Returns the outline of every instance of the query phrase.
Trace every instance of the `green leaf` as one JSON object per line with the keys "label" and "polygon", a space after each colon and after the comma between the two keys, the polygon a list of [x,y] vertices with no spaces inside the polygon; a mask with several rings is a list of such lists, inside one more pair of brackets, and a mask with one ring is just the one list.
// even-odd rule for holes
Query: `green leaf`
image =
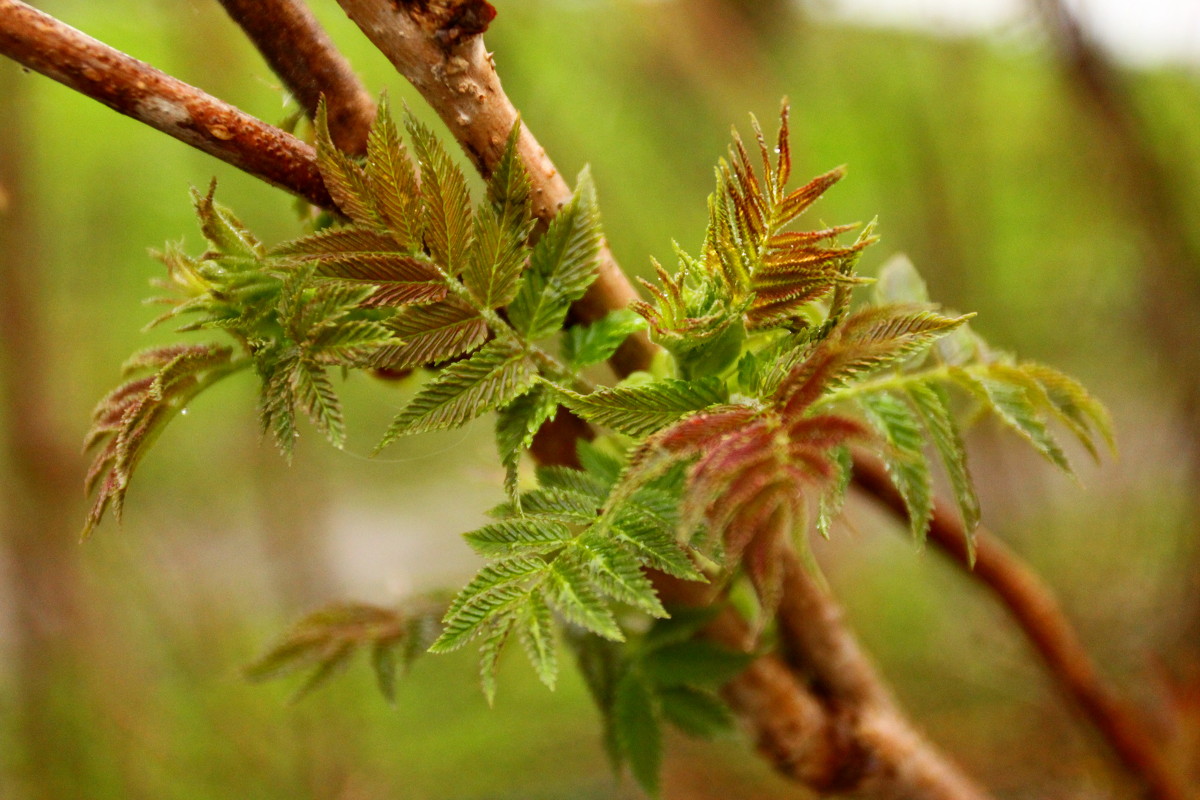
{"label": "green leaf", "polygon": [[621,755],[628,764],[636,781],[647,794],[657,798],[660,790],[660,774],[663,755],[662,735],[657,699],[647,679],[636,670],[630,668],[618,681],[615,688],[611,719],[617,744]]}
{"label": "green leaf", "polygon": [[582,296],[597,274],[597,261],[602,239],[594,188],[589,173],[586,168],[580,175],[574,197],[557,215],[532,252],[530,262],[515,298],[508,308],[510,319],[514,326],[530,340],[545,337],[561,328],[570,304]]}
{"label": "green leaf", "polygon": [[530,595],[529,602],[522,606],[517,618],[517,629],[518,638],[529,660],[542,683],[553,691],[558,673],[558,665],[552,614],[540,591],[536,589]]}
{"label": "green leaf", "polygon": [[982,390],[991,408],[1007,425],[1025,438],[1045,458],[1068,474],[1074,474],[1070,463],[1046,427],[1044,419],[1039,414],[1030,390],[1031,379],[1012,369],[1006,369],[999,365],[991,365],[984,374],[960,373],[967,376],[969,381]]}
{"label": "green leaf", "polygon": [[704,688],[719,688],[740,674],[755,658],[754,654],[731,650],[705,639],[694,639],[658,647],[649,653],[640,661],[645,674],[661,687],[690,686]]}
{"label": "green leaf", "polygon": [[714,376],[693,381],[665,378],[652,382],[620,387],[598,389],[584,396],[563,388],[557,388],[568,407],[587,420],[635,437],[642,437],[676,421],[685,414],[725,402],[723,383]]}
{"label": "green leaf", "polygon": [[380,100],[376,117],[368,136],[366,172],[379,214],[402,248],[411,249],[420,247],[422,240],[419,185],[410,160],[390,113],[389,103],[385,94]]}
{"label": "green leaf", "polygon": [[487,338],[487,325],[475,310],[452,297],[442,302],[407,308],[391,319],[388,323],[401,343],[383,348],[375,353],[372,359],[373,366],[394,369],[401,369],[436,363],[462,355],[479,347]]}
{"label": "green leaf", "polygon": [[860,396],[859,401],[871,422],[890,446],[881,453],[889,475],[904,500],[909,516],[912,533],[920,542],[924,540],[932,514],[932,484],[929,465],[923,451],[924,440],[920,421],[904,400],[888,392],[881,392]]}
{"label": "green leaf", "polygon": [[547,600],[568,620],[611,641],[624,641],[624,635],[604,600],[592,586],[588,576],[578,564],[566,559],[558,558],[551,565],[546,584]]}
{"label": "green leaf", "polygon": [[611,312],[601,319],[589,325],[574,325],[564,331],[562,356],[570,366],[580,368],[603,362],[610,358],[625,340],[631,335],[647,328],[647,321],[631,309],[621,309]]}
{"label": "green leaf", "polygon": [[206,194],[202,194],[193,187],[191,194],[196,213],[199,219],[202,233],[210,245],[221,254],[241,257],[253,260],[261,259],[265,254],[265,250],[259,241],[230,210],[213,202],[217,181],[213,179]]}
{"label": "green leaf", "polygon": [[684,580],[703,581],[704,577],[675,538],[675,532],[678,524],[676,520],[659,520],[630,502],[623,505],[610,524],[613,534],[645,563],[652,568]]}
{"label": "green leaf", "polygon": [[899,254],[892,257],[881,267],[878,278],[874,285],[875,305],[908,304],[927,305],[931,302],[925,282],[907,256]]}
{"label": "green leaf", "polygon": [[519,503],[517,491],[518,468],[521,454],[531,446],[535,435],[542,425],[556,413],[558,406],[554,395],[541,386],[535,386],[532,390],[520,396],[497,413],[496,424],[496,440],[502,463],[505,469],[505,488],[509,498]]}
{"label": "green leaf", "polygon": [[508,519],[489,524],[463,535],[467,542],[476,553],[486,558],[508,558],[516,556],[528,556],[552,551],[562,547],[573,537],[570,530],[564,523],[531,516]]}
{"label": "green leaf", "polygon": [[458,594],[445,615],[443,632],[428,650],[434,653],[449,652],[459,648],[474,638],[493,620],[511,613],[528,599],[531,588],[524,582],[542,575],[547,571],[547,563],[537,558],[520,558],[494,563],[484,567],[468,585]]}
{"label": "green leaf", "polygon": [[837,476],[832,486],[820,495],[817,522],[817,530],[823,538],[829,539],[832,524],[842,510],[849,485],[852,478],[853,466],[852,459],[849,449],[845,447],[839,447],[833,451],[833,462],[837,470]]}
{"label": "green leaf", "polygon": [[317,165],[325,185],[338,208],[347,216],[361,225],[374,226],[378,221],[372,198],[372,190],[365,171],[356,163],[333,144],[329,131],[326,106],[323,99],[319,104],[316,119],[316,143]]}
{"label": "green leaf", "polygon": [[968,542],[973,551],[973,537],[969,535],[978,526],[980,517],[980,505],[968,467],[966,450],[956,423],[950,411],[948,399],[943,389],[935,383],[915,383],[908,388],[908,396],[913,406],[918,412],[937,450],[950,481],[954,496],[968,534]]}
{"label": "green leaf", "polygon": [[[631,605],[655,617],[663,617],[667,615],[652,585],[643,572],[637,558],[616,543],[593,532],[589,532],[575,542],[575,547],[570,554],[580,565],[589,570],[591,579],[601,591],[617,600]],[[564,555],[559,560],[569,557]]]}
{"label": "green leaf", "polygon": [[493,625],[480,648],[481,657],[480,666],[480,674],[481,686],[490,706],[494,704],[497,687],[496,678],[499,658],[502,652],[516,621],[512,615],[501,618]]}
{"label": "green leaf", "polygon": [[462,272],[467,262],[466,256],[471,246],[473,235],[472,215],[465,177],[433,133],[410,113],[406,113],[405,121],[420,167],[420,175],[425,243],[431,255],[448,275],[456,275]]}
{"label": "green leaf", "polygon": [[345,448],[345,426],[340,404],[332,385],[323,367],[306,360],[298,362],[293,378],[297,400],[315,426],[330,442],[337,449]]}
{"label": "green leaf", "polygon": [[729,709],[719,697],[712,692],[684,686],[659,689],[658,696],[663,717],[678,728],[691,736],[707,739],[732,731],[734,726],[734,718]]}
{"label": "green leaf", "polygon": [[486,345],[469,358],[446,367],[431,381],[422,388],[390,426],[376,450],[381,449],[400,436],[456,427],[514,399],[529,388],[535,380],[536,368],[524,351],[512,343],[496,340]]}

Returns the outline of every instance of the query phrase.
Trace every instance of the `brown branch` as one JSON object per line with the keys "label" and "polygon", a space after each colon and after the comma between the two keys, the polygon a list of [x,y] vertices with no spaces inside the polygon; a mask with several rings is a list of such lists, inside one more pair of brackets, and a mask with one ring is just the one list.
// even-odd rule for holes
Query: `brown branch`
{"label": "brown branch", "polygon": [[313,149],[298,139],[136,59],[126,55],[17,0],[0,0],[0,53],[120,112],[216,157],[271,184],[287,190],[323,207],[332,205],[316,167]]}
{"label": "brown branch", "polygon": [[374,102],[356,74],[309,9],[301,0],[219,0],[229,15],[241,28],[306,112],[310,119],[314,119],[321,97],[325,98],[332,139],[339,149],[358,155],[365,154],[367,137],[376,112]]}
{"label": "brown branch", "polygon": [[[1106,684],[1048,586],[998,538],[981,529],[976,534],[976,554],[973,569],[969,560],[966,531],[952,510],[939,500],[935,507],[929,531],[929,540],[992,591],[1019,626],[1066,693],[1074,699],[1095,728],[1109,744],[1127,770],[1147,787],[1150,796],[1162,800],[1187,800],[1188,796],[1140,716]],[[859,455],[854,464],[855,483],[902,518],[908,517],[904,501],[877,460]]]}

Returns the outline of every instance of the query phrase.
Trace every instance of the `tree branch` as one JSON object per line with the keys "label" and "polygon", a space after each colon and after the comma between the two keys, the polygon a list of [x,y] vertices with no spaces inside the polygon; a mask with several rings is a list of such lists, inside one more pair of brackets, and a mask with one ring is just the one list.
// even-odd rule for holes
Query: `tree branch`
{"label": "tree branch", "polygon": [[[952,510],[944,502],[936,501],[928,535],[931,542],[986,586],[1009,612],[1065,692],[1076,701],[1086,717],[1110,745],[1124,768],[1148,788],[1149,796],[1163,800],[1186,800],[1189,796],[1163,756],[1162,750],[1134,708],[1128,705],[1106,684],[1048,586],[1000,540],[983,529],[977,531],[975,561],[972,569],[967,548],[967,533]],[[854,466],[855,484],[884,504],[898,516],[908,518],[905,503],[877,459],[858,456]]]}
{"label": "tree branch", "polygon": [[316,166],[314,150],[302,141],[136,59],[118,51],[17,0],[0,0],[0,53],[110,107],[278,187],[283,188],[321,206],[333,207]]}
{"label": "tree branch", "polygon": [[349,63],[339,51],[306,5],[300,0],[218,0],[229,15],[241,28],[306,112],[310,120],[315,117],[321,97],[325,98],[331,137],[339,149],[357,155],[365,154],[368,133],[376,113],[375,104]]}

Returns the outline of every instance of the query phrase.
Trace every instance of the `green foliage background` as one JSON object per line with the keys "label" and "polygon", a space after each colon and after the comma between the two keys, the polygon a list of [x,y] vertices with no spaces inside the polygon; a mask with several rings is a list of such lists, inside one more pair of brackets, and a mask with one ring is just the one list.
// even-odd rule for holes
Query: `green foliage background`
{"label": "green foliage background", "polygon": [[[1182,484],[1196,423],[1176,416],[1169,370],[1161,370],[1136,308],[1145,265],[1132,210],[1089,118],[1078,111],[1047,54],[1022,35],[988,42],[834,27],[804,19],[706,40],[704,14],[675,3],[561,3],[503,1],[488,41],[511,97],[566,175],[590,162],[611,244],[626,269],[650,276],[650,254],[669,264],[672,238],[691,245],[702,235],[712,164],[749,110],[770,121],[782,94],[791,97],[795,172],[806,177],[846,162],[851,174],[823,199],[813,220],[879,219],[882,239],[863,259],[869,275],[890,252],[908,252],[940,301],[980,314],[971,324],[989,339],[1078,376],[1113,409],[1124,456],[1096,471],[1078,456],[1086,492],[1052,473],[988,425],[976,430],[969,443],[987,525],[1009,539],[1049,577],[1104,668],[1146,705],[1160,699],[1146,653],[1158,651],[1169,664],[1196,658],[1196,523]],[[344,387],[351,423],[346,453],[333,452],[305,427],[291,469],[257,435],[251,375],[215,389],[169,429],[138,475],[125,523],[67,551],[81,583],[86,623],[65,633],[83,658],[58,661],[44,677],[61,738],[53,752],[23,741],[7,709],[21,705],[9,659],[15,630],[0,604],[0,796],[225,798],[230,797],[608,797],[632,794],[609,779],[596,718],[578,678],[568,670],[551,696],[519,662],[504,667],[495,711],[478,696],[471,653],[418,662],[390,707],[379,700],[361,663],[324,692],[289,707],[287,686],[247,684],[238,672],[300,612],[341,597],[385,604],[416,590],[463,583],[476,564],[458,536],[503,496],[486,421],[467,430],[407,440],[373,461],[365,457],[409,390],[357,378]],[[290,201],[265,186],[38,76],[18,75],[29,187],[37,201],[35,273],[48,350],[39,364],[54,381],[49,403],[58,435],[70,455],[124,354],[168,337],[136,332],[156,311],[137,306],[160,267],[145,248],[184,233],[197,246],[187,188],[218,176],[221,199],[270,243],[296,235]],[[869,506],[851,506],[850,527],[817,553],[862,634],[918,721],[994,788],[1039,784],[1076,792],[1096,769],[1096,751],[994,604],[931,552],[919,553]],[[286,115],[273,77],[214,4],[120,0],[100,5],[61,1],[40,4],[69,23],[273,122]],[[1200,87],[1193,71],[1163,69],[1131,75],[1136,100],[1183,207],[1200,207]],[[666,796],[727,796],[731,785],[784,796],[788,791],[739,747],[671,743]],[[313,4],[374,92],[384,88],[429,121],[422,104],[330,3]],[[57,501],[71,509],[58,536],[73,538],[88,508],[81,492]],[[84,457],[64,464],[82,480]],[[1200,309],[1161,309],[1200,320]],[[1185,234],[1200,247],[1200,225]]]}

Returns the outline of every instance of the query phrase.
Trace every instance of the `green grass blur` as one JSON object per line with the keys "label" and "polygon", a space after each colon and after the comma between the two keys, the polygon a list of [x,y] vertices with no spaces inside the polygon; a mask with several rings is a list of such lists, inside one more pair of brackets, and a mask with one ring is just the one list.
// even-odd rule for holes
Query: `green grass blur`
{"label": "green grass blur", "polygon": [[[1147,709],[1164,706],[1155,660],[1177,665],[1200,654],[1183,627],[1197,610],[1195,521],[1184,481],[1196,426],[1176,414],[1178,388],[1137,311],[1146,265],[1136,213],[1089,118],[1077,106],[1050,56],[1027,31],[985,41],[841,27],[796,17],[759,29],[717,3],[495,1],[500,13],[486,39],[511,97],[564,174],[592,165],[610,243],[627,271],[648,276],[651,256],[670,264],[672,238],[694,252],[702,235],[714,162],[724,151],[731,123],[747,133],[749,112],[773,130],[781,96],[790,98],[797,179],[848,163],[849,175],[812,213],[811,223],[878,219],[882,239],[863,260],[868,274],[896,251],[910,255],[941,302],[980,313],[975,328],[997,344],[1064,368],[1091,386],[1116,414],[1123,456],[1094,468],[1077,452],[1084,489],[1057,477],[987,425],[971,436],[986,521],[1048,576],[1108,675]],[[91,541],[67,550],[82,602],[77,627],[61,630],[66,655],[39,674],[56,740],[30,743],[16,722],[25,699],[14,665],[20,623],[0,606],[0,797],[13,799],[462,798],[636,797],[635,789],[610,777],[590,701],[572,672],[551,695],[515,655],[504,667],[497,707],[490,711],[475,684],[472,653],[427,658],[402,683],[394,709],[377,696],[364,662],[296,706],[288,703],[290,684],[248,684],[238,672],[302,612],[342,597],[386,604],[417,590],[461,585],[475,564],[456,534],[472,527],[501,494],[486,423],[397,445],[376,460],[365,457],[404,397],[405,387],[354,376],[345,388],[352,446],[336,454],[306,435],[290,468],[258,436],[252,379],[245,375],[203,397],[164,435],[134,482],[123,527],[107,522]],[[34,74],[17,75],[27,184],[17,201],[35,204],[35,320],[47,342],[38,364],[0,364],[10,383],[33,369],[49,377],[47,405],[60,444],[73,451],[126,354],[170,336],[138,331],[156,312],[139,304],[160,269],[146,249],[181,237],[199,247],[186,189],[219,179],[218,197],[269,242],[295,235],[295,204],[267,186]],[[921,726],[1002,796],[1109,797],[1121,780],[993,601],[931,551],[920,551],[866,504],[856,504],[819,556],[859,631]],[[287,114],[277,82],[215,3],[117,0],[101,4],[46,0],[39,8],[272,122]],[[1149,140],[1169,171],[1180,207],[1200,209],[1200,82],[1194,69],[1163,68],[1127,74]],[[672,740],[667,797],[805,796],[769,774],[742,740],[700,745]],[[329,1],[312,4],[369,85],[431,119],[420,100]],[[71,540],[87,510],[81,493],[53,499],[66,524],[46,534]],[[15,598],[23,587],[0,574],[0,588]],[[1200,248],[1200,222],[1181,234]],[[66,463],[82,485],[84,457]],[[1160,308],[1200,320],[1196,308]],[[0,417],[0,431],[24,424]],[[21,467],[8,457],[0,476]]]}

